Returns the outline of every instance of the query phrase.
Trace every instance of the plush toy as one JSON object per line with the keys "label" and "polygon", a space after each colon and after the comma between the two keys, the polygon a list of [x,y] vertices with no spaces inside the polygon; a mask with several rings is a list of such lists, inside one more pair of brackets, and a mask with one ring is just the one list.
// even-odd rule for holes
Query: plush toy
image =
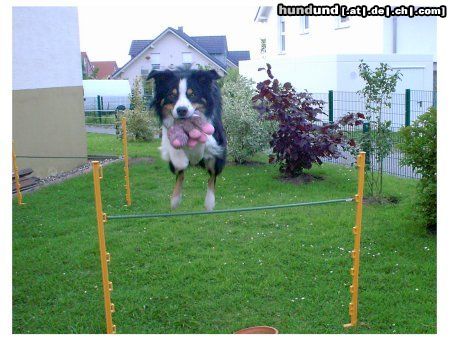
{"label": "plush toy", "polygon": [[212,135],[214,132],[214,127],[197,114],[194,114],[192,117],[184,119],[176,119],[173,126],[169,128],[168,133],[169,140],[171,144],[174,148],[179,149],[187,145],[190,149],[196,146],[198,142],[205,143],[207,139],[207,135]]}

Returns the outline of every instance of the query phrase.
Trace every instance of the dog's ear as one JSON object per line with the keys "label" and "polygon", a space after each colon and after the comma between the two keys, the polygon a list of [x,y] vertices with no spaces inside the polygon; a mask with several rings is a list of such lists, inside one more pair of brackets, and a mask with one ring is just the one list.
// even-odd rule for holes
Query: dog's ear
{"label": "dog's ear", "polygon": [[217,80],[221,78],[221,77],[217,72],[217,71],[213,69],[213,70],[206,71],[209,73],[209,77],[213,80]]}
{"label": "dog's ear", "polygon": [[210,83],[214,80],[220,79],[221,77],[217,72],[216,70],[207,70],[209,71],[199,70],[201,71],[197,71],[196,77],[197,76],[200,83]]}
{"label": "dog's ear", "polygon": [[147,79],[147,81],[151,79],[154,79],[156,82],[165,81],[169,79],[174,76],[174,73],[172,71],[168,70],[161,71],[153,70],[152,70],[148,76]]}

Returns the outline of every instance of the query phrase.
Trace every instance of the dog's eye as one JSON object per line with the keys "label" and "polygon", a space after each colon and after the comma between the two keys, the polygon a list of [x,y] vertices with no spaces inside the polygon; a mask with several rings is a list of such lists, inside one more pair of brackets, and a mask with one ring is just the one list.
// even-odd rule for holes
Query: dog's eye
{"label": "dog's eye", "polygon": [[172,90],[172,91],[167,94],[167,98],[170,100],[176,100],[178,93],[179,92],[175,89]]}
{"label": "dog's eye", "polygon": [[193,90],[189,89],[187,92],[187,96],[190,98],[196,97],[195,96],[195,92]]}

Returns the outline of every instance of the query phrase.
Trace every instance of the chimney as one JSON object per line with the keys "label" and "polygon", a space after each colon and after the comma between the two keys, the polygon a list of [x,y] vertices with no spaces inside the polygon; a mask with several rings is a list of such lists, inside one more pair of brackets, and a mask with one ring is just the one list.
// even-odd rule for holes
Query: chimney
{"label": "chimney", "polygon": [[178,26],[178,31],[183,32],[183,26]]}

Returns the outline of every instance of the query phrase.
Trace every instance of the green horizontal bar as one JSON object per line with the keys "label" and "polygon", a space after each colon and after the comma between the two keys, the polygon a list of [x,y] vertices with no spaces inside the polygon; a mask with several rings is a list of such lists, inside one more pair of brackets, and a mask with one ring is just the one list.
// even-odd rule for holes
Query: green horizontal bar
{"label": "green horizontal bar", "polygon": [[204,211],[183,212],[177,213],[159,213],[149,214],[127,215],[115,215],[107,216],[107,220],[120,219],[154,218],[165,217],[177,217],[181,216],[202,215],[218,214],[225,213],[242,212],[262,210],[278,209],[285,208],[289,208],[303,206],[317,205],[333,203],[344,202],[350,202],[354,200],[353,198],[347,198],[343,199],[337,199],[324,201],[295,203],[290,204],[276,205],[262,206],[258,207],[238,208],[226,209],[222,210]]}

